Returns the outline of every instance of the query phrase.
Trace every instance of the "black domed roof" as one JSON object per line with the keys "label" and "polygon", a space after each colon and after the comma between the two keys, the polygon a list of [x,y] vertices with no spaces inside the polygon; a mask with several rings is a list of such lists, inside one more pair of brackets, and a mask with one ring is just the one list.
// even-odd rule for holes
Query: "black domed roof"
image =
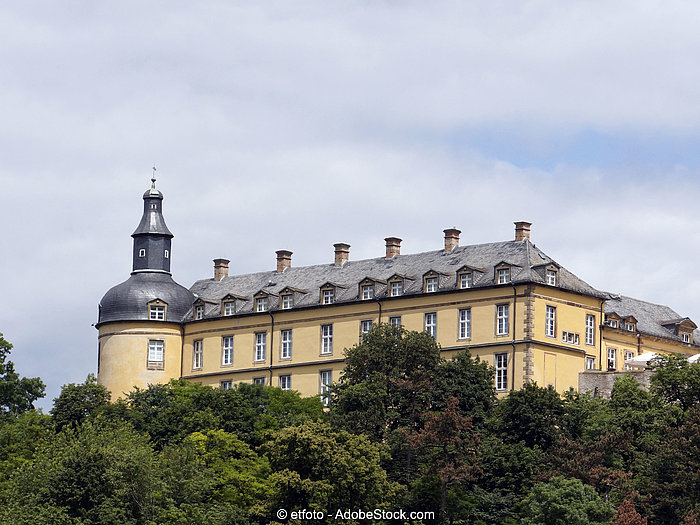
{"label": "black domed roof", "polygon": [[98,326],[105,323],[117,321],[125,321],[148,320],[148,302],[159,298],[167,304],[165,320],[171,322],[181,322],[188,311],[191,307],[195,297],[189,290],[176,283],[169,274],[157,272],[137,272],[132,274],[128,280],[111,288],[101,300]]}

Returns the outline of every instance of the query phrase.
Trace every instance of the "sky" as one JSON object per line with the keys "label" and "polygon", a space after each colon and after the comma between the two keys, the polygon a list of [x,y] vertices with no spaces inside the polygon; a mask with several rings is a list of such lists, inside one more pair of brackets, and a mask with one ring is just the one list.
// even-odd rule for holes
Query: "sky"
{"label": "sky", "polygon": [[228,258],[232,274],[274,269],[277,249],[291,249],[295,267],[333,261],[333,242],[348,242],[352,260],[383,256],[385,236],[402,237],[402,254],[441,249],[444,228],[459,227],[462,245],[513,239],[514,221],[532,221],[532,241],[547,254],[596,288],[669,306],[700,324],[700,242],[697,205],[700,195],[700,4],[682,1],[381,1],[195,1],[46,2],[7,0],[0,4],[0,244],[0,332],[15,345],[11,357],[21,375],[43,378],[48,396],[38,405],[48,411],[63,384],[82,381],[97,369],[97,306],[107,289],[127,279],[131,270],[132,233],[137,226],[154,164],[167,224],[173,233],[172,266],[174,280],[186,286],[213,275],[212,258]]}

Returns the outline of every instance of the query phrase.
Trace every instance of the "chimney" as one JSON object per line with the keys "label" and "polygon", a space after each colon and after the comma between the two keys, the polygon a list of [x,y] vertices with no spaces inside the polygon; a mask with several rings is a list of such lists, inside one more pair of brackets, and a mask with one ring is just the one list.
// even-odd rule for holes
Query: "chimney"
{"label": "chimney", "polygon": [[514,222],[515,226],[515,241],[518,242],[526,239],[530,240],[530,231],[532,223],[524,221]]}
{"label": "chimney", "polygon": [[334,266],[338,267],[342,266],[348,260],[349,256],[349,251],[350,245],[345,243],[334,243],[335,253],[335,259]]}
{"label": "chimney", "polygon": [[221,281],[223,278],[228,276],[228,272],[229,260],[221,258],[213,260],[214,264],[214,281]]}
{"label": "chimney", "polygon": [[400,255],[400,246],[402,239],[395,237],[388,237],[384,239],[386,243],[386,258],[390,259],[397,255]]}
{"label": "chimney", "polygon": [[286,250],[276,250],[277,260],[277,273],[281,273],[287,268],[291,267],[291,257],[293,252]]}
{"label": "chimney", "polygon": [[449,229],[444,229],[444,236],[445,252],[451,252],[455,248],[459,246],[459,238],[461,231],[455,228]]}

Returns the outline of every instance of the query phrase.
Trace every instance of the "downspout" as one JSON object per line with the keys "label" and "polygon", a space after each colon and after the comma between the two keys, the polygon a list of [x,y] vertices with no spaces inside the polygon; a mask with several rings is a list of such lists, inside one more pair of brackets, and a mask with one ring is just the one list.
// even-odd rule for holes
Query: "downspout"
{"label": "downspout", "polygon": [[382,322],[382,306],[381,301],[379,298],[375,298],[376,301],[378,305],[378,324],[381,324]]}
{"label": "downspout", "polygon": [[269,372],[269,386],[272,386],[273,370],[272,371],[274,348],[274,316],[272,312],[267,311],[271,318],[270,344],[270,354],[269,363],[270,363],[268,368]]}
{"label": "downspout", "polygon": [[516,344],[516,315],[517,293],[517,289],[516,285],[512,285],[514,291],[513,302],[513,325],[512,348],[513,352],[512,361],[512,382],[511,391],[515,390],[515,374]]}

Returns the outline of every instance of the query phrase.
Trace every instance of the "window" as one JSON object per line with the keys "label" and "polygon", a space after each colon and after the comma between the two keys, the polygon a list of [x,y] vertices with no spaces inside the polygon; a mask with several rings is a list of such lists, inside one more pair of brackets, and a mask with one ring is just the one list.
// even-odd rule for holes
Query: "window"
{"label": "window", "polygon": [[259,312],[263,312],[267,311],[268,307],[268,302],[267,297],[261,297],[256,299],[256,311]]}
{"label": "window", "polygon": [[332,354],[333,348],[333,325],[321,325],[321,354]]}
{"label": "window", "polygon": [[608,348],[607,351],[607,366],[608,370],[616,370],[616,349],[614,348]]}
{"label": "window", "polygon": [[234,340],[233,336],[226,336],[222,338],[222,365],[224,366],[233,365],[233,346]]}
{"label": "window", "polygon": [[424,319],[425,331],[434,338],[436,338],[437,328],[437,315],[434,311],[430,313],[426,313]]}
{"label": "window", "polygon": [[586,345],[594,345],[595,335],[595,316],[589,314],[586,315],[585,328],[585,339]]}
{"label": "window", "polygon": [[690,333],[684,332],[681,333],[681,338],[683,343],[691,343],[691,338]]}
{"label": "window", "polygon": [[632,323],[625,323],[625,329],[628,331],[635,331],[635,325]]}
{"label": "window", "polygon": [[505,284],[510,282],[510,268],[501,268],[497,270],[497,283],[500,284]]}
{"label": "window", "polygon": [[461,289],[471,288],[473,285],[473,275],[470,271],[469,273],[464,273],[460,274],[459,285]]}
{"label": "window", "polygon": [[392,326],[401,327],[401,318],[400,316],[396,316],[394,317],[390,317],[389,320],[389,324]]}
{"label": "window", "polygon": [[557,272],[554,270],[546,270],[546,284],[552,286],[556,286],[557,282]]}
{"label": "window", "polygon": [[281,330],[281,346],[280,359],[290,359],[292,356],[292,329],[286,330]]}
{"label": "window", "polygon": [[595,370],[595,358],[593,357],[586,357],[585,360],[585,366],[586,370]]}
{"label": "window", "polygon": [[373,321],[371,320],[363,320],[361,321],[360,322],[360,334],[363,335],[367,333],[371,330],[373,325]]}
{"label": "window", "polygon": [[438,288],[438,278],[436,277],[427,277],[425,280],[425,292],[428,293],[436,292]]}
{"label": "window", "polygon": [[471,338],[471,309],[459,309],[459,339],[467,339]]}
{"label": "window", "polygon": [[165,306],[150,306],[149,311],[149,320],[165,320]]}
{"label": "window", "polygon": [[618,324],[617,320],[610,320],[608,323],[610,327],[615,328],[619,327],[618,326]]}
{"label": "window", "polygon": [[233,385],[231,380],[225,380],[220,382],[220,388],[223,390],[227,390],[231,389]]}
{"label": "window", "polygon": [[325,370],[320,372],[320,392],[322,401],[324,406],[328,406],[330,399],[330,386],[332,382],[332,370]]}
{"label": "window", "polygon": [[293,295],[291,294],[286,294],[282,296],[282,309],[291,309],[293,306]]}
{"label": "window", "polygon": [[279,385],[282,390],[291,390],[291,375],[287,374],[288,375],[280,375],[279,378]]}
{"label": "window", "polygon": [[579,345],[580,341],[579,334],[566,331],[562,331],[562,342],[570,344]]}
{"label": "window", "polygon": [[332,289],[326,289],[322,291],[322,304],[326,305],[328,304],[332,304],[334,301],[334,290]]}
{"label": "window", "polygon": [[509,305],[505,304],[506,305],[496,305],[496,335],[507,335],[509,332]]}
{"label": "window", "polygon": [[253,379],[253,384],[257,385],[261,385],[264,386],[265,384],[265,377],[258,377]]}
{"label": "window", "polygon": [[266,332],[259,332],[255,334],[255,362],[265,361],[266,357]]}
{"label": "window", "polygon": [[167,259],[169,258],[169,250],[164,250],[164,258]]}
{"label": "window", "polygon": [[204,313],[204,306],[200,305],[195,307],[195,320],[198,320],[203,319]]}
{"label": "window", "polygon": [[550,305],[546,306],[545,335],[548,337],[556,337],[556,308]]}
{"label": "window", "polygon": [[495,376],[496,384],[496,390],[503,391],[507,389],[507,361],[508,363],[507,353],[499,353],[494,355],[495,360],[496,378]]}
{"label": "window", "polygon": [[193,350],[193,369],[201,369],[203,364],[203,340],[194,341]]}
{"label": "window", "polygon": [[150,340],[148,348],[148,362],[157,362],[162,363],[164,359],[164,340]]}
{"label": "window", "polygon": [[146,250],[144,249],[140,249],[139,252],[139,257],[145,257],[146,253]]}
{"label": "window", "polygon": [[[634,356],[633,352],[629,351],[625,351],[624,355],[625,357],[625,361],[626,361],[633,358]],[[632,370],[632,366],[627,364],[625,364],[625,370]]]}
{"label": "window", "polygon": [[224,303],[224,314],[225,316],[229,316],[234,315],[235,311],[235,302],[231,301],[228,301]]}
{"label": "window", "polygon": [[374,286],[372,285],[363,285],[362,288],[362,295],[361,293],[362,300],[368,300],[373,298],[374,294]]}
{"label": "window", "polygon": [[403,293],[403,282],[401,281],[395,281],[390,283],[390,294],[392,297],[401,296]]}

